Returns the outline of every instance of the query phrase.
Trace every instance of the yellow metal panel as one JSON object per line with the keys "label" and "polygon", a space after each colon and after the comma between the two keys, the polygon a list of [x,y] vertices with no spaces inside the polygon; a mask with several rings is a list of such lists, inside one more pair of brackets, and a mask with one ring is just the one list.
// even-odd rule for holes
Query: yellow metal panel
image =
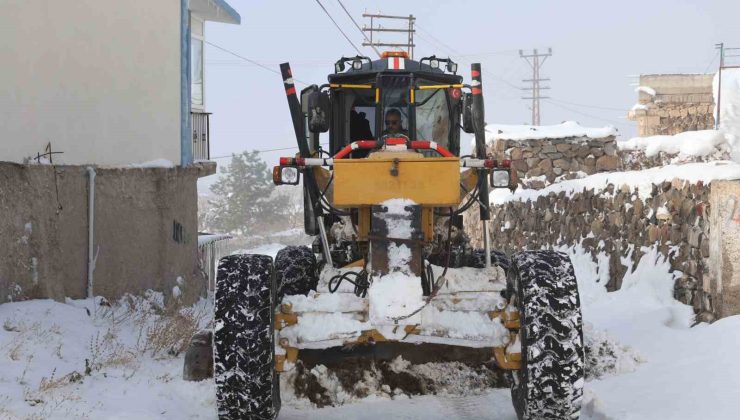
{"label": "yellow metal panel", "polygon": [[351,84],[330,84],[331,89],[332,88],[339,88],[358,89],[372,89],[372,85]]}
{"label": "yellow metal panel", "polygon": [[371,207],[364,206],[359,208],[358,215],[358,239],[362,241],[367,240],[370,231],[371,219]]}
{"label": "yellow metal panel", "polygon": [[429,242],[433,241],[434,237],[434,208],[430,207],[426,207],[422,209],[422,221],[421,225],[424,236],[425,242]]}
{"label": "yellow metal panel", "polygon": [[[375,205],[394,198],[404,198],[409,199],[420,205],[435,207],[457,206],[460,202],[460,183],[459,159],[455,157],[447,158],[420,158],[417,154],[391,153],[379,158],[334,160],[334,206],[351,207]],[[391,172],[394,167],[398,169],[395,177]]]}
{"label": "yellow metal panel", "polygon": [[449,85],[428,85],[418,86],[417,88],[422,90],[427,89],[433,89],[454,88],[461,88],[464,86],[461,84],[451,84]]}

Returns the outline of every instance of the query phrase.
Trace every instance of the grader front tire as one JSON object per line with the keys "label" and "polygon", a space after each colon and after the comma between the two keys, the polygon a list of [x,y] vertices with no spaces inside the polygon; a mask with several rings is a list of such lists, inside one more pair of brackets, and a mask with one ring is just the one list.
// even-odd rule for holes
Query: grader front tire
{"label": "grader front tire", "polygon": [[528,251],[514,254],[511,260],[512,265],[508,273],[510,296],[514,296],[520,315],[521,369],[512,372],[512,399],[519,420],[564,419],[577,419],[580,415],[583,394],[584,376],[584,355],[581,312],[577,285],[572,263],[566,254],[553,251]]}

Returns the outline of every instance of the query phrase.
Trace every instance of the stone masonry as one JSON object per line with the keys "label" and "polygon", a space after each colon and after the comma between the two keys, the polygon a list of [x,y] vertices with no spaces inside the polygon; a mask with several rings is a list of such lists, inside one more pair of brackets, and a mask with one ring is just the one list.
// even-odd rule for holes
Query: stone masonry
{"label": "stone masonry", "polygon": [[[710,129],[714,128],[714,102],[712,92],[712,74],[649,74],[641,75],[639,84],[649,89],[639,91],[638,104],[628,113],[628,119],[638,122],[638,135],[642,137],[656,135],[671,135],[686,131],[693,131]],[[654,90],[655,95],[645,91]]]}
{"label": "stone masonry", "polygon": [[[621,288],[621,280],[629,267],[634,268],[645,254],[645,247],[654,247],[669,260],[671,267],[678,272],[675,287],[675,298],[694,307],[697,313],[711,311],[711,298],[701,290],[705,275],[708,271],[710,225],[708,219],[710,187],[701,183],[693,184],[676,179],[652,186],[651,191],[642,192],[627,185],[607,185],[604,191],[585,190],[568,195],[564,192],[541,195],[534,201],[511,201],[493,208],[490,225],[493,248],[510,252],[527,249],[538,249],[556,246],[582,246],[585,251],[590,252],[595,262],[600,258],[608,258],[608,291]],[[476,205],[465,217],[466,230],[474,241],[474,246],[481,247],[481,225],[478,218],[478,209]]]}
{"label": "stone masonry", "polygon": [[489,152],[496,160],[511,159],[512,169],[516,171],[520,185],[529,188],[540,189],[554,182],[575,178],[581,172],[587,176],[599,172],[608,172],[620,169],[621,165],[614,136],[609,136],[602,138],[592,138],[584,136],[563,138],[514,140],[496,139],[489,148]]}

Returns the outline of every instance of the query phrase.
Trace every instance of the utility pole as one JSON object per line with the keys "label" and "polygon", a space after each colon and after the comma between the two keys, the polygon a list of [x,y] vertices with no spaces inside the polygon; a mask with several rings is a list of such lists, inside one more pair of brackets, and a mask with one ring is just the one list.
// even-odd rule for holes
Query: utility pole
{"label": "utility pole", "polygon": [[533,49],[533,54],[525,54],[521,49],[518,54],[533,68],[533,74],[531,79],[522,79],[526,83],[531,83],[531,87],[525,87],[520,89],[531,92],[531,96],[522,97],[522,99],[528,100],[532,100],[532,125],[536,126],[540,126],[540,99],[547,99],[550,97],[541,96],[541,90],[551,89],[549,87],[540,85],[540,82],[550,81],[550,78],[540,78],[540,68],[548,57],[552,55],[552,49],[548,48],[548,53],[538,53],[538,49]]}
{"label": "utility pole", "polygon": [[[405,16],[397,16],[378,14],[363,13],[363,18],[370,18],[370,27],[363,25],[362,32],[369,32],[369,39],[364,40],[362,46],[369,46],[375,49],[377,47],[397,47],[406,48],[410,58],[414,59],[414,48],[415,18],[413,15]],[[395,34],[401,33],[405,33],[407,42],[403,43],[397,42],[383,42],[378,39],[378,34],[383,32]],[[376,20],[381,21],[384,19],[405,20],[406,24],[400,28],[385,28],[379,23],[376,24]]]}
{"label": "utility pole", "polygon": [[715,44],[717,49],[718,47],[720,56],[718,74],[718,80],[717,103],[717,113],[715,122],[714,126],[715,130],[718,130],[720,125],[719,122],[720,122],[721,104],[721,98],[722,84],[721,86],[722,78],[722,69],[724,65],[724,43]]}
{"label": "utility pole", "polygon": [[[717,113],[714,128],[718,130],[720,126],[721,106],[722,78],[722,69],[735,69],[740,68],[738,65],[728,65],[725,61],[726,58],[736,58],[740,56],[737,51],[740,50],[738,47],[733,48],[725,47],[723,42],[715,45],[716,49],[719,49],[720,58],[719,62],[718,75],[717,104],[716,103]],[[729,54],[726,54],[727,51],[734,51]]]}

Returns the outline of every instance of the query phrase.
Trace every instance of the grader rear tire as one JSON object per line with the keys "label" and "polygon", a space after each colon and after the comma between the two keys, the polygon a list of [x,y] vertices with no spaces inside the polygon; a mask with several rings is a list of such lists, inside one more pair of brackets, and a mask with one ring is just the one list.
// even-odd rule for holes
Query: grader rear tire
{"label": "grader rear tire", "polygon": [[520,314],[520,334],[522,365],[520,370],[512,372],[512,399],[519,420],[564,419],[577,419],[580,414],[583,394],[584,376],[584,355],[581,312],[577,285],[572,264],[567,254],[553,251],[527,251],[512,255],[512,264],[507,277],[510,293],[515,297]]}
{"label": "grader rear tire", "polygon": [[218,270],[215,295],[214,368],[219,419],[275,419],[280,409],[279,379],[274,367],[274,305],[276,289],[272,258],[264,255],[231,255],[221,259]]}

